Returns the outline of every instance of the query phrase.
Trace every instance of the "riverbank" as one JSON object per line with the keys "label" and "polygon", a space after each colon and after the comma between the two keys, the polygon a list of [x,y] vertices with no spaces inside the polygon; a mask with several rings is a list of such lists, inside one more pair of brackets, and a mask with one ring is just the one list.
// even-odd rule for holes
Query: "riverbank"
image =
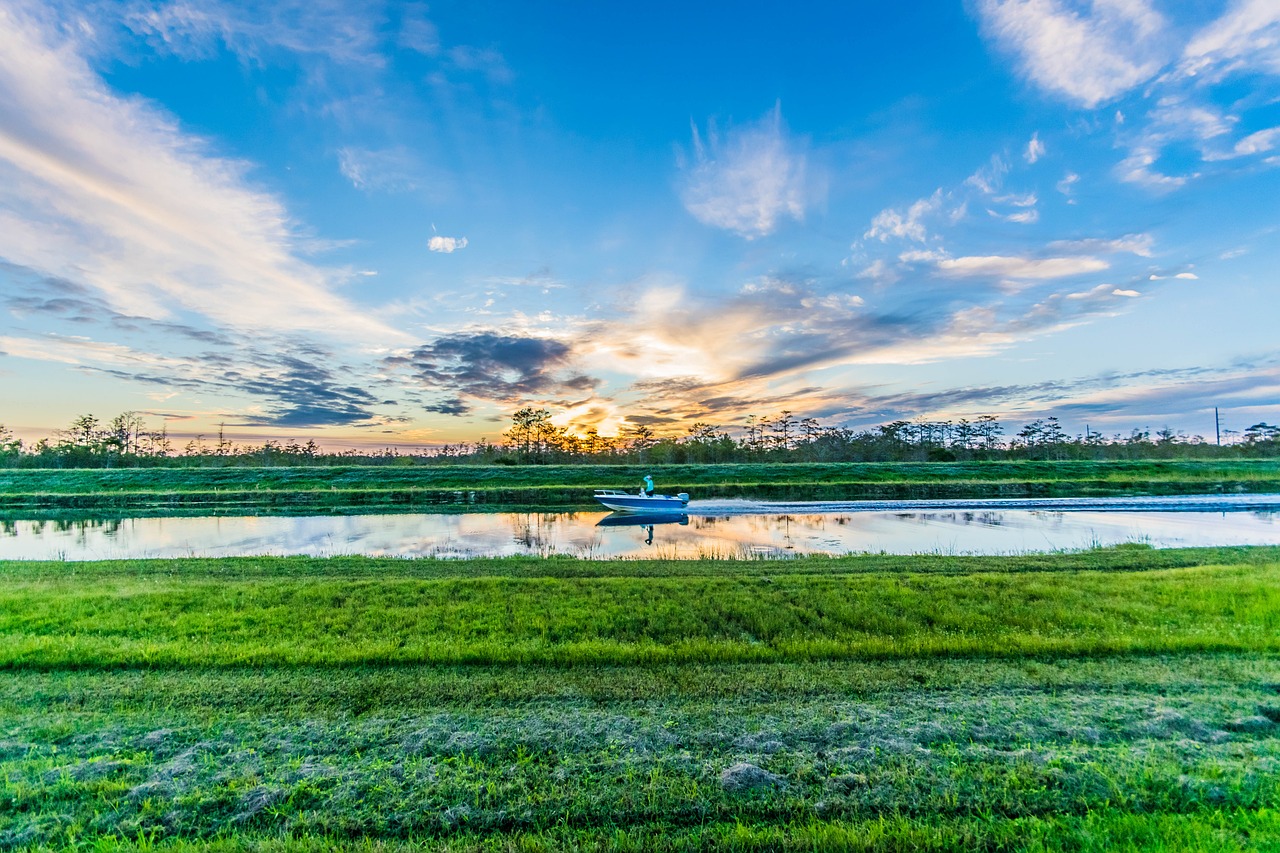
{"label": "riverbank", "polygon": [[83,563],[0,563],[0,811],[12,818],[0,830],[0,846],[131,848],[153,844],[295,850],[416,844],[456,850],[1255,849],[1280,840],[1280,549],[1118,550],[1011,557],[854,557],[761,561],[412,560],[271,558]]}
{"label": "riverbank", "polygon": [[1167,461],[776,464],[697,465],[419,466],[22,470],[0,469],[0,514],[90,510],[177,511],[259,510],[264,511],[331,511],[410,508],[595,508],[590,494],[594,488],[632,488],[647,472],[654,475],[662,492],[687,491],[696,498],[746,498],[764,500],[894,500],[1268,493],[1280,493],[1280,460],[1212,461]]}

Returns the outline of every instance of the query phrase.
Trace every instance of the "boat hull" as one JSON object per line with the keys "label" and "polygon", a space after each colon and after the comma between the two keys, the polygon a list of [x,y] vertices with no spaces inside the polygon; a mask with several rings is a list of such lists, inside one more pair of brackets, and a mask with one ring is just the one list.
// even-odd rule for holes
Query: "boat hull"
{"label": "boat hull", "polygon": [[677,514],[685,512],[688,502],[688,495],[683,493],[677,496],[661,495],[643,496],[617,491],[599,490],[594,495],[595,499],[609,509],[620,512],[650,514]]}

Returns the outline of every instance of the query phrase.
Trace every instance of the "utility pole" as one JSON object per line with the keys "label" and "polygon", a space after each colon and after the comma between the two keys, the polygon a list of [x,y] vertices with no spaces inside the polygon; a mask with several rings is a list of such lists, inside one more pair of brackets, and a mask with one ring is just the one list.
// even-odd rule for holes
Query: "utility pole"
{"label": "utility pole", "polygon": [[1219,412],[1218,407],[1215,406],[1215,437],[1217,446],[1221,445],[1220,423],[1219,418]]}

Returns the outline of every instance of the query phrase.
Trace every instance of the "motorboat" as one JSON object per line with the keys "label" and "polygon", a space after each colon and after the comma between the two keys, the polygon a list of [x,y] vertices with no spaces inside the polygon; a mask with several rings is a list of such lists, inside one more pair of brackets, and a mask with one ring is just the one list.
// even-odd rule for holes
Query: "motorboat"
{"label": "motorboat", "polygon": [[657,494],[645,495],[614,489],[596,489],[594,495],[595,499],[609,509],[621,512],[638,513],[659,513],[664,514],[685,512],[689,499],[688,493],[680,493],[674,496]]}

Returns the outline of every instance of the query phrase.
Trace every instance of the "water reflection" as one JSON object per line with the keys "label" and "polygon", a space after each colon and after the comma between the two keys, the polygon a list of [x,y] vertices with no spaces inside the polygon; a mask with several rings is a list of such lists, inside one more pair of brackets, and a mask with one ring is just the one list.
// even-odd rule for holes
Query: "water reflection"
{"label": "water reflection", "polygon": [[871,512],[782,512],[774,514],[696,514],[648,517],[593,512],[264,517],[195,517],[53,520],[8,520],[0,523],[0,559],[97,559],[278,554],[466,557],[565,554],[588,558],[621,557],[687,558],[861,552],[910,553],[1006,553],[1085,548],[1140,540],[1157,547],[1242,544],[1280,544],[1276,508],[1227,511],[1066,511],[1055,509],[949,509]]}

